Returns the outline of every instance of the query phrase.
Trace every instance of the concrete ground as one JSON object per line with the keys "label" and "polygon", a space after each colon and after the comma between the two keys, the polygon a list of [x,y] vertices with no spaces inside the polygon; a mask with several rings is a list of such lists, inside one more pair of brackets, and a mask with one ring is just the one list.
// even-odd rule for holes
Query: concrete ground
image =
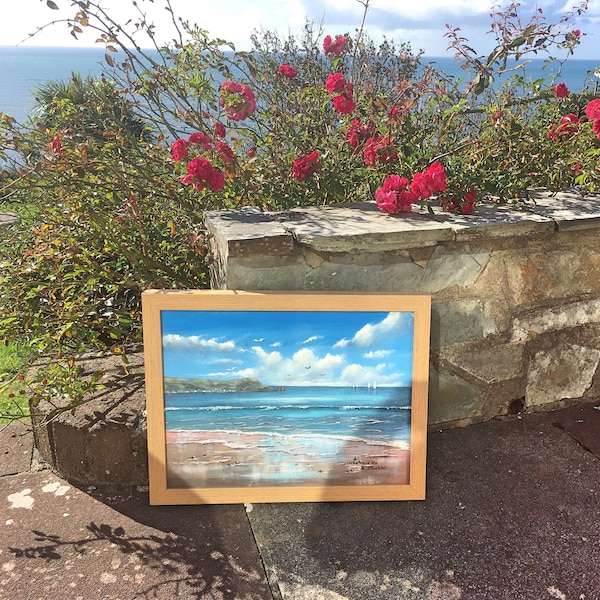
{"label": "concrete ground", "polygon": [[427,500],[421,502],[315,503],[212,506],[150,507],[145,490],[79,489],[38,464],[33,457],[31,435],[23,425],[0,426],[0,599],[15,600],[61,599],[90,600],[174,599],[223,600],[364,600],[369,599],[480,600],[600,600],[600,410],[590,405],[542,414],[517,416],[459,429],[432,431],[429,436]]}

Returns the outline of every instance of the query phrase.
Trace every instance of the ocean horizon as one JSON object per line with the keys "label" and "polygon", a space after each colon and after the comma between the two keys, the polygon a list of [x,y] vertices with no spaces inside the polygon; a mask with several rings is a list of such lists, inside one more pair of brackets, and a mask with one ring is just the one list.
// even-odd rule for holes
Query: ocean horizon
{"label": "ocean horizon", "polygon": [[[91,47],[71,48],[27,46],[0,46],[0,112],[10,115],[20,123],[24,123],[31,114],[34,107],[34,90],[48,81],[67,81],[73,72],[85,75],[99,76],[108,68],[104,63],[105,50],[101,48]],[[578,59],[572,58],[566,62],[560,78],[572,92],[579,92],[587,85],[593,89],[600,81],[594,74],[600,67],[600,60]],[[466,75],[450,55],[442,57],[423,57],[423,63],[431,63],[440,71],[458,78]],[[558,63],[547,67],[542,59],[533,59],[526,69],[527,78],[551,77],[557,73]]]}
{"label": "ocean horizon", "polygon": [[410,446],[411,387],[376,387],[298,386],[291,386],[263,392],[219,393],[208,392],[192,393],[165,393],[165,422],[167,431],[220,431],[246,433],[261,433],[267,435],[299,435],[317,438],[358,439],[365,441]]}

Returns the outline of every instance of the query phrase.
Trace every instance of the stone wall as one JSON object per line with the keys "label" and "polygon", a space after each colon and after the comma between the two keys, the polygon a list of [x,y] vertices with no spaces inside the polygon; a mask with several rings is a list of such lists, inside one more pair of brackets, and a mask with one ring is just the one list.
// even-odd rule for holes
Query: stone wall
{"label": "stone wall", "polygon": [[255,209],[212,212],[206,215],[206,224],[212,235],[214,261],[212,268],[213,288],[247,290],[383,291],[432,294],[431,368],[430,373],[430,424],[467,423],[509,413],[553,407],[578,399],[591,400],[600,394],[600,200],[565,193],[554,197],[540,193],[522,210],[484,205],[474,216],[432,215],[424,211],[392,216],[380,212],[373,203],[304,208],[278,213],[261,213]]}

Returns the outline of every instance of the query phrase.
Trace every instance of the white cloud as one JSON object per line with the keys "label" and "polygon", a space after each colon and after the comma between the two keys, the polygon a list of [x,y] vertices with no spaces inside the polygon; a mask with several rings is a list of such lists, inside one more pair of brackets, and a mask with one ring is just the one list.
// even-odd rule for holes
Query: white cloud
{"label": "white cloud", "polygon": [[176,351],[188,351],[204,353],[209,352],[230,352],[236,350],[236,344],[232,341],[220,342],[214,338],[208,339],[202,338],[198,336],[184,336],[177,334],[168,334],[163,336],[163,348]]}
{"label": "white cloud", "polygon": [[420,0],[417,2],[399,2],[396,0],[375,0],[372,4],[373,8],[391,13],[398,16],[417,21],[425,21],[433,19],[439,19],[439,14],[449,14],[459,16],[478,14],[488,14],[491,6],[496,2],[483,2],[480,0]]}
{"label": "white cloud", "polygon": [[375,351],[371,351],[364,354],[363,353],[363,357],[367,359],[382,358],[389,355],[393,354],[393,350],[379,350]]}
{"label": "white cloud", "polygon": [[237,377],[249,377],[274,385],[339,385],[339,371],[344,365],[344,358],[339,355],[328,353],[323,356],[318,356],[312,349],[304,348],[297,351],[290,357],[284,357],[278,352],[268,352],[259,347],[253,347],[253,351],[256,357],[256,363],[251,367],[236,371],[233,375]]}
{"label": "white cloud", "polygon": [[375,324],[367,324],[357,331],[351,340],[344,339],[337,341],[333,348],[343,348],[351,346],[366,347],[371,346],[382,338],[386,337],[392,332],[396,334],[402,333],[405,327],[405,322],[406,316],[402,313],[389,313],[383,320]]}
{"label": "white cloud", "polygon": [[300,343],[305,344],[307,344],[315,342],[323,338],[320,336],[315,335],[309,337],[302,342]]}
{"label": "white cloud", "polygon": [[340,384],[348,387],[355,386],[364,387],[375,384],[378,386],[394,386],[403,385],[402,380],[403,375],[400,373],[393,373],[385,375],[380,368],[386,365],[380,365],[377,367],[369,367],[357,364],[351,364],[343,369],[340,376]]}
{"label": "white cloud", "polygon": [[276,351],[270,352],[266,352],[259,346],[251,348],[257,356],[261,364],[269,368],[273,367],[277,367],[282,361],[282,357],[280,353]]}
{"label": "white cloud", "polygon": [[[285,35],[289,32],[300,34],[306,20],[322,25],[330,33],[353,32],[360,23],[362,8],[358,0],[224,0],[218,3],[192,2],[185,0],[172,0],[174,14],[208,31],[210,37],[218,37],[233,42],[238,50],[250,49],[250,35],[254,30],[262,28]],[[373,0],[366,22],[366,31],[372,39],[377,40],[384,36],[398,42],[409,41],[415,51],[422,48],[428,56],[447,56],[447,41],[444,37],[446,22],[459,27],[476,50],[484,52],[492,42],[490,36],[486,35],[490,24],[489,13],[492,6],[504,3],[493,0],[423,0],[415,2],[392,0]],[[97,35],[94,31],[84,32],[78,42],[70,34],[64,20],[75,15],[76,9],[70,0],[55,0],[60,7],[59,11],[50,10],[38,0],[21,0],[13,2],[2,0],[2,18],[0,22],[0,39],[4,45],[18,44],[37,28],[55,20],[64,21],[47,29],[26,42],[27,45],[68,46],[94,46]],[[574,23],[574,28],[579,28],[586,34],[575,58],[596,58],[600,22],[600,0],[590,0],[588,11]],[[138,5],[156,27],[156,40],[161,44],[177,37],[170,18],[164,7],[164,0],[139,1]],[[140,21],[129,0],[103,0],[102,5],[116,21],[122,24],[131,18],[131,24]],[[553,0],[543,5],[544,10],[550,20],[571,10],[577,0]],[[535,2],[528,0],[522,2],[521,12],[525,21],[535,12]],[[142,31],[135,38],[144,47],[152,46]],[[236,15],[229,19],[223,15]]]}

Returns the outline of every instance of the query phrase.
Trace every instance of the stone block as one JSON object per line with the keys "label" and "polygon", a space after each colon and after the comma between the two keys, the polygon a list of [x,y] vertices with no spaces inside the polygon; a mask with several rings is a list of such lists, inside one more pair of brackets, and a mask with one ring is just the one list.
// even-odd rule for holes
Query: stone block
{"label": "stone block", "polygon": [[55,399],[53,404],[42,402],[33,412],[35,442],[41,457],[64,477],[75,482],[91,484],[146,485],[148,481],[145,419],[145,394],[143,376],[143,355],[140,349],[131,349],[128,355],[129,362],[125,373],[120,356],[111,355],[100,357],[93,355],[77,357],[77,363],[87,375],[97,371],[104,373],[101,380],[107,388],[88,397],[87,401],[73,410],[60,411],[60,399]]}
{"label": "stone block", "polygon": [[443,360],[457,370],[462,371],[472,379],[480,382],[485,385],[493,384],[518,378],[522,375],[524,366],[524,344],[503,344],[497,343],[486,345],[479,343],[471,345],[464,345],[446,350],[441,353]]}
{"label": "stone block", "polygon": [[447,373],[443,373],[432,367],[430,371],[429,390],[429,411],[428,421],[430,425],[480,418],[482,414],[482,408],[484,401],[484,394],[481,388],[472,384],[457,376]]}
{"label": "stone block", "polygon": [[423,267],[415,264],[406,251],[388,253],[384,255],[371,253],[367,254],[354,253],[344,254],[327,254],[324,261],[315,268],[306,272],[304,280],[306,289],[348,291],[388,291],[408,293],[418,290],[420,281],[423,275]]}
{"label": "stone block", "polygon": [[600,350],[593,348],[571,344],[566,344],[547,350],[541,350],[534,355],[529,365],[525,398],[527,406],[537,406],[555,403],[565,399],[577,399],[582,397],[584,393],[591,385],[600,361]]}
{"label": "stone block", "polygon": [[132,465],[133,449],[132,436],[133,430],[127,426],[119,427],[112,424],[108,426],[96,427],[89,431],[88,440],[88,451],[87,480],[109,484],[116,484],[132,481]]}
{"label": "stone block", "polygon": [[551,195],[541,190],[530,192],[535,202],[528,208],[531,212],[552,220],[560,231],[580,231],[586,229],[596,229],[600,227],[600,200],[593,197],[584,197],[575,192],[563,192]]}
{"label": "stone block", "polygon": [[529,314],[525,314],[514,319],[512,326],[511,337],[513,342],[524,342],[533,339],[541,334],[571,328],[600,323],[600,299],[596,298],[589,300],[563,304],[550,308],[539,310]]}
{"label": "stone block", "polygon": [[449,224],[437,221],[427,214],[420,214],[416,212],[390,215],[381,212],[374,202],[361,202],[335,206],[311,207],[287,213],[296,212],[302,216],[297,219],[285,221],[285,226],[293,235],[297,243],[322,252],[348,253],[355,252],[382,252],[435,245],[441,241],[451,241],[454,236],[452,228]]}
{"label": "stone block", "polygon": [[437,246],[428,261],[419,284],[419,291],[434,293],[455,286],[465,288],[474,284],[485,268],[490,258],[490,251],[482,249],[471,250],[467,247],[449,249],[442,246]]}
{"label": "stone block", "polygon": [[591,293],[600,294],[600,250],[583,246],[576,248],[571,246],[559,247],[554,244],[549,246],[537,248],[527,252],[519,252],[505,258],[507,278],[514,300],[514,305],[538,305],[553,299],[568,299]]}
{"label": "stone block", "polygon": [[42,405],[38,407],[30,406],[30,411],[34,444],[42,460],[51,465],[55,465],[55,458],[52,437],[52,427],[47,422],[51,407]]}
{"label": "stone block", "polygon": [[453,301],[434,303],[432,307],[431,328],[431,348],[438,348],[471,340],[483,338],[496,332],[497,328],[493,314],[488,305],[480,300],[458,300]]}
{"label": "stone block", "polygon": [[529,212],[512,210],[507,206],[501,207],[486,205],[479,205],[475,214],[471,215],[454,215],[446,213],[436,213],[435,219],[451,225],[454,232],[454,241],[462,242],[512,238],[529,237],[533,235],[550,234],[554,232],[555,222],[549,217]]}
{"label": "stone block", "polygon": [[87,428],[83,427],[75,427],[70,423],[68,418],[63,417],[56,420],[48,426],[52,428],[52,436],[55,461],[53,465],[62,475],[71,480],[79,482],[87,482]]}

